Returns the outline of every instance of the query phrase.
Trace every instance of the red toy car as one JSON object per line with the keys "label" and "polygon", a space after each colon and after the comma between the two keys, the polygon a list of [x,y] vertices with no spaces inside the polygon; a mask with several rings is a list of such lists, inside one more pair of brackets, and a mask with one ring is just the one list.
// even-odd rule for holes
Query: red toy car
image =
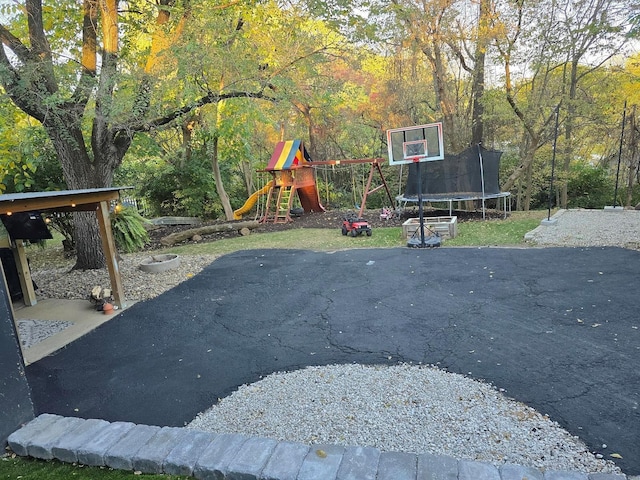
{"label": "red toy car", "polygon": [[347,216],[343,218],[342,229],[342,234],[347,235],[349,234],[353,237],[355,237],[364,232],[367,236],[372,236],[372,230],[367,221],[361,218],[354,216]]}

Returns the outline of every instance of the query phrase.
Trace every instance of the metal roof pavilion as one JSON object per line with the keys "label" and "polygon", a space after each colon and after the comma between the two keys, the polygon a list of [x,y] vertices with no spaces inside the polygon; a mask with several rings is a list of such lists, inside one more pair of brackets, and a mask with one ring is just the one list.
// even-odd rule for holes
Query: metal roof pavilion
{"label": "metal roof pavilion", "polygon": [[[106,262],[115,303],[120,307],[124,306],[124,297],[117,259],[117,253],[111,229],[109,214],[111,201],[118,200],[120,190],[129,189],[133,187],[110,187],[104,188],[42,192],[14,193],[0,195],[0,213],[9,215],[13,213],[35,211],[51,211],[62,212],[85,211],[95,211],[97,218]],[[35,305],[36,301],[25,253],[23,241],[19,239],[12,239],[11,246],[15,258],[26,305]]]}

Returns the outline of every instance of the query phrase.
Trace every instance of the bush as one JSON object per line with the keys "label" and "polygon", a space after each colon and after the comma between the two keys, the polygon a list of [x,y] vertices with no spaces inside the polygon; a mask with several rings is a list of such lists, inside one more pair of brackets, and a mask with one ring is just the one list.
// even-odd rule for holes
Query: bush
{"label": "bush", "polygon": [[132,253],[141,250],[149,241],[148,233],[144,226],[147,221],[139,215],[135,208],[131,207],[127,207],[117,206],[111,214],[111,227],[113,232],[114,240],[119,251],[125,253]]}
{"label": "bush", "polygon": [[612,204],[615,187],[615,181],[604,168],[600,167],[592,166],[588,164],[579,164],[572,167],[567,189],[568,197],[568,208],[603,208],[605,205]]}
{"label": "bush", "polygon": [[209,164],[203,159],[198,158],[181,166],[177,166],[163,161],[148,163],[140,173],[137,184],[140,195],[147,200],[151,215],[158,216],[167,215],[200,217],[205,218],[215,218],[222,214],[223,210],[217,195],[214,181]]}

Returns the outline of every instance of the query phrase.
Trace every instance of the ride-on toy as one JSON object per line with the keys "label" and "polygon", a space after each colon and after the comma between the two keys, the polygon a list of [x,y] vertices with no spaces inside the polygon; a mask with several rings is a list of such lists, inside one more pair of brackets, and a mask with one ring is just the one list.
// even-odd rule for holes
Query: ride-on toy
{"label": "ride-on toy", "polygon": [[342,229],[342,234],[347,235],[349,234],[353,237],[355,237],[362,233],[366,233],[367,237],[372,235],[372,230],[370,226],[367,221],[354,215],[348,215],[343,218]]}

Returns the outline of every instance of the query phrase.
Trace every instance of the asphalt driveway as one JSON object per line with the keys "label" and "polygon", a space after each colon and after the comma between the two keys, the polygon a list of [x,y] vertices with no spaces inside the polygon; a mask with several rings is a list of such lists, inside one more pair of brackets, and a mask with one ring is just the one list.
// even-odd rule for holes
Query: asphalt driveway
{"label": "asphalt driveway", "polygon": [[49,357],[26,367],[37,412],[179,427],[242,384],[252,382],[269,373],[315,365],[352,362],[394,364],[400,362],[424,362],[495,384],[510,396],[537,409],[586,442],[592,451],[623,456],[615,462],[629,475],[640,475],[640,280],[640,252],[616,248],[556,248],[532,249],[450,248],[427,250],[400,248],[321,253],[292,250],[257,250],[234,253],[218,260],[196,276],[155,299],[136,304],[102,326]]}

